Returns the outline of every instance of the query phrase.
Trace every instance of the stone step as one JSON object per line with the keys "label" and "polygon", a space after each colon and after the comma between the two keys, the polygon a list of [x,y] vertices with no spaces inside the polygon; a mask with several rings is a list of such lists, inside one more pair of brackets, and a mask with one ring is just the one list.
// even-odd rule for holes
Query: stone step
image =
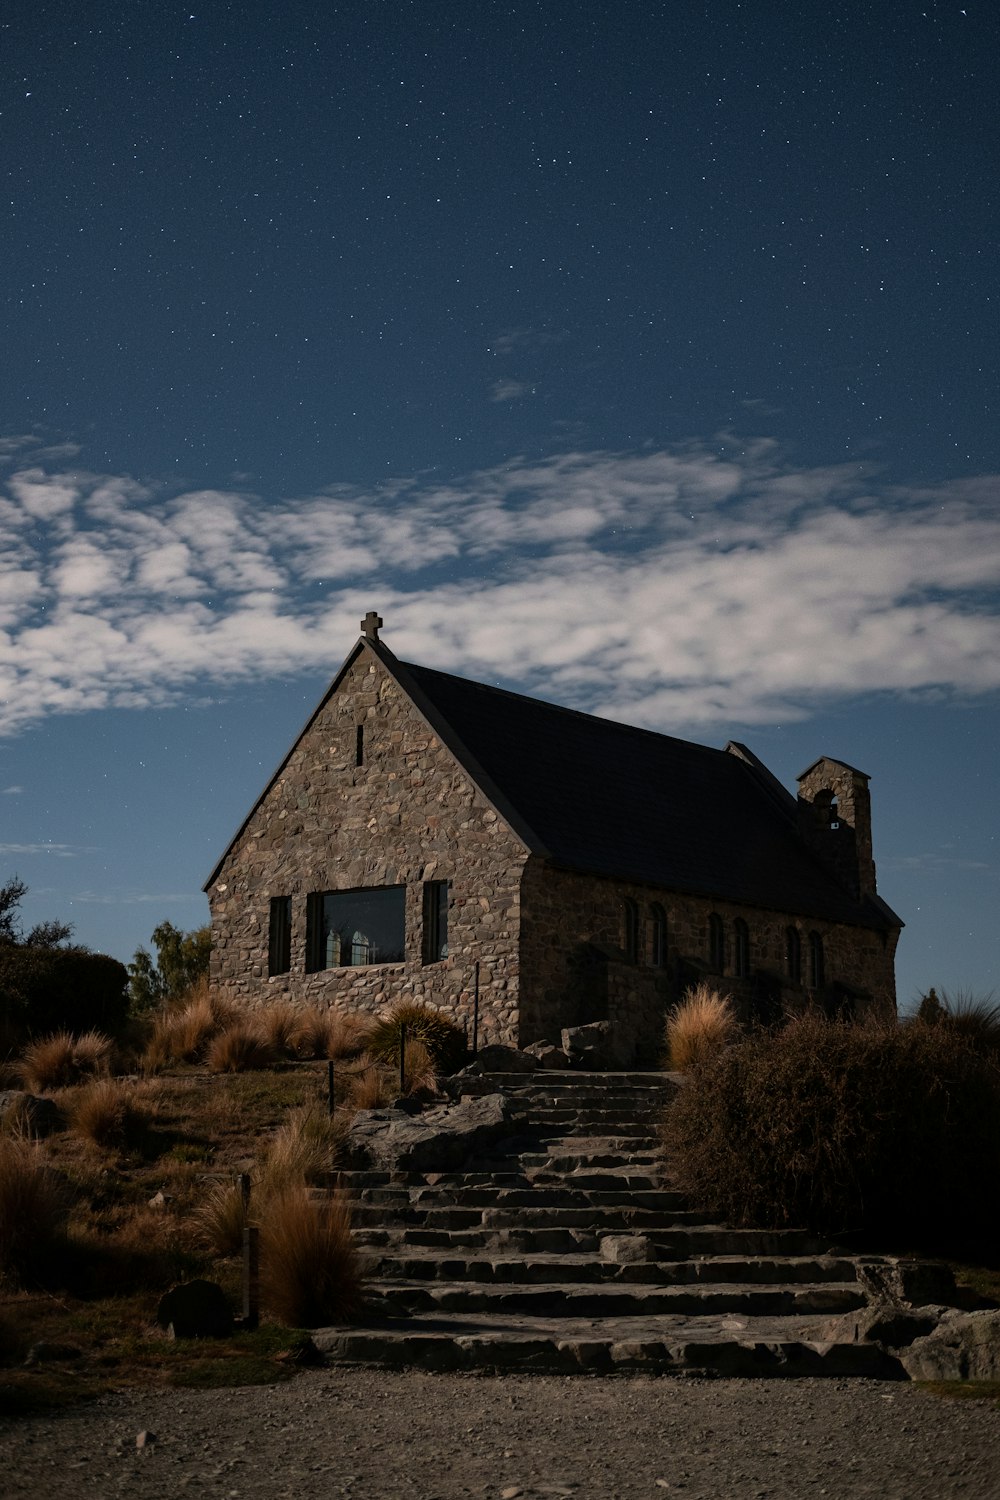
{"label": "stone step", "polygon": [[388,1210],[447,1206],[465,1208],[563,1208],[583,1210],[587,1208],[622,1207],[686,1211],[690,1201],[678,1190],[651,1188],[639,1190],[627,1187],[586,1189],[576,1186],[571,1179],[564,1178],[551,1184],[526,1183],[518,1186],[466,1186],[462,1185],[384,1186],[363,1189],[358,1195],[356,1202],[381,1205]]}
{"label": "stone step", "polygon": [[[477,1253],[517,1253],[531,1257],[544,1252],[575,1254],[596,1253],[602,1236],[595,1231],[562,1227],[454,1229],[406,1225],[371,1225],[352,1230],[358,1245],[365,1248],[398,1250],[409,1246],[433,1249],[451,1257],[464,1257]],[[700,1225],[657,1232],[649,1236],[655,1262],[679,1262],[713,1256],[810,1256],[822,1253],[825,1247],[804,1231],[735,1229],[722,1226]]]}
{"label": "stone step", "polygon": [[312,1338],[328,1361],[345,1364],[438,1370],[575,1374],[626,1373],[770,1377],[866,1377],[878,1379],[905,1379],[901,1364],[872,1345],[832,1343],[821,1339],[803,1320],[660,1317],[656,1319],[546,1320],[517,1316],[470,1319],[437,1315],[427,1318],[411,1317],[400,1323],[376,1322],[350,1329],[316,1329]]}
{"label": "stone step", "polygon": [[486,1206],[466,1208],[439,1202],[393,1206],[362,1201],[352,1204],[352,1221],[359,1226],[377,1225],[385,1223],[457,1230],[483,1227],[497,1229],[573,1228],[608,1234],[637,1232],[647,1234],[681,1225],[704,1223],[704,1211],[685,1209],[660,1209],[626,1206],[598,1208],[592,1204],[584,1207]]}
{"label": "stone step", "polygon": [[501,1254],[487,1249],[478,1254],[415,1253],[409,1246],[398,1250],[368,1256],[367,1274],[385,1282],[399,1281],[492,1282],[496,1284],[579,1283],[642,1284],[660,1286],[728,1285],[734,1283],[755,1286],[834,1282],[856,1286],[855,1263],[844,1258],[813,1256],[789,1257],[717,1256],[685,1261],[646,1261],[621,1264],[590,1254],[568,1252],[527,1255]]}
{"label": "stone step", "polygon": [[380,1303],[389,1317],[442,1311],[454,1314],[533,1314],[549,1317],[652,1317],[667,1314],[694,1316],[723,1313],[747,1316],[830,1316],[853,1311],[866,1304],[865,1294],[856,1283],[754,1285],[745,1283],[679,1285],[544,1283],[498,1285],[484,1282],[441,1282],[424,1280],[379,1282]]}

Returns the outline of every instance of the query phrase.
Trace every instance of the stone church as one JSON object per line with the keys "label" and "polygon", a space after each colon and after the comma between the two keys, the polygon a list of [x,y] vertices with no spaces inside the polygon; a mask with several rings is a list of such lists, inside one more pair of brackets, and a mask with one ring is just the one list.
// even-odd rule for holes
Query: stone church
{"label": "stone church", "polygon": [[476,1006],[480,1040],[522,1045],[559,1037],[561,1028],[608,1020],[616,1066],[657,1062],[666,1008],[702,977],[734,997],[743,1016],[767,1020],[814,1003],[832,1014],[895,1013],[894,953],[902,923],[876,892],[867,775],[825,756],[805,770],[793,797],[746,747],[731,741],[723,751],[603,719],[396,659],[379,637],[380,619],[374,613],[323,698],[206,882],[212,914],[212,982],[252,1007],[280,997],[378,1014],[401,997],[426,1001],[470,1028]]}

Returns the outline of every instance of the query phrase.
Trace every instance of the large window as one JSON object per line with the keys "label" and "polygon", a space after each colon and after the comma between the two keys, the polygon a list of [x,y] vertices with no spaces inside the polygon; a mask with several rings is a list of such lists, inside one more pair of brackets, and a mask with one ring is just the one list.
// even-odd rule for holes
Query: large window
{"label": "large window", "polygon": [[269,920],[268,976],[284,974],[290,971],[291,935],[291,899],[288,895],[270,898]]}
{"label": "large window", "polygon": [[307,973],[331,968],[400,962],[404,959],[405,941],[405,886],[393,886],[345,891],[311,893],[307,899]]}
{"label": "large window", "polygon": [[448,915],[449,881],[427,881],[423,887],[423,933],[422,954],[425,965],[440,961],[448,957]]}

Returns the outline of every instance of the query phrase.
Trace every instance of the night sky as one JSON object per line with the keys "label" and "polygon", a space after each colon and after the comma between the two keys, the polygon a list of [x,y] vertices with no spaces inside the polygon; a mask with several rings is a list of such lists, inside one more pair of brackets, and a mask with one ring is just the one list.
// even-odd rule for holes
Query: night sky
{"label": "night sky", "polygon": [[1000,491],[997,80],[1000,12],[984,4],[493,4],[114,5],[12,1],[0,23],[0,350],[0,881],[16,870],[32,887],[25,916],[73,920],[78,940],[126,958],[164,916],[186,928],[206,920],[200,885],[375,606],[397,655],[714,744],[744,739],[786,783],[823,752],[871,773],[880,890],[906,921],[897,975],[903,1005],[928,986],[983,991],[997,986],[997,742],[1000,735]]}

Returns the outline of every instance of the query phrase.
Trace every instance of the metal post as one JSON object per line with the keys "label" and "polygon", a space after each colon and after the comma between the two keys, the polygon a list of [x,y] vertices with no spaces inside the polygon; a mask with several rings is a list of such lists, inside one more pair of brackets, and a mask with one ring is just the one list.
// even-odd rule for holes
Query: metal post
{"label": "metal post", "polygon": [[236,1182],[240,1190],[242,1198],[244,1215],[245,1216],[248,1210],[251,1191],[251,1179],[250,1174],[245,1172],[237,1175]]}
{"label": "metal post", "polygon": [[327,1077],[328,1095],[328,1113],[332,1117],[334,1113],[335,1107],[334,1070],[334,1063],[332,1059],[328,1061]]}
{"label": "metal post", "polygon": [[474,993],[473,1026],[472,1055],[476,1058],[478,1051],[478,1035],[480,988],[480,961],[476,959],[474,969]]}
{"label": "metal post", "polygon": [[399,1076],[400,1094],[404,1095],[406,1091],[405,1066],[406,1033],[407,1028],[405,1023],[401,1023],[400,1028],[400,1051]]}
{"label": "metal post", "polygon": [[246,1226],[243,1232],[243,1310],[242,1327],[250,1332],[259,1326],[259,1230],[257,1226]]}

